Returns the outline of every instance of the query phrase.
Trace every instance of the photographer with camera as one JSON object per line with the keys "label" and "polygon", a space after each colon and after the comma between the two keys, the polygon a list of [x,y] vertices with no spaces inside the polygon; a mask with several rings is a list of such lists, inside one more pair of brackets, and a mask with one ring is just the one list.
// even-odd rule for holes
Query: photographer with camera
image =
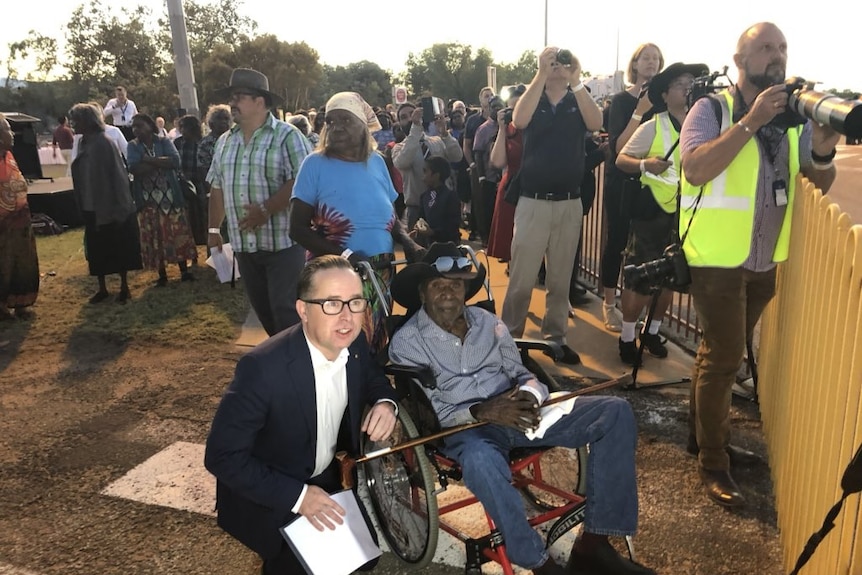
{"label": "photographer with camera", "polygon": [[623,319],[618,351],[622,362],[634,366],[638,360],[635,329],[638,318],[656,292],[660,291],[649,325],[645,325],[640,336],[641,343],[650,354],[659,358],[667,358],[668,352],[658,333],[665,313],[672,300],[671,282],[677,278],[669,278],[663,273],[655,274],[653,270],[661,271],[664,251],[672,240],[671,234],[677,209],[680,157],[678,148],[679,132],[688,110],[688,96],[695,78],[708,73],[707,65],[675,63],[654,77],[649,85],[648,96],[655,112],[652,118],[639,126],[620,152],[616,161],[616,168],[628,174],[640,174],[641,190],[631,198],[629,210],[632,215],[628,244],[625,252],[624,287],[621,299]]}
{"label": "photographer with camera", "polygon": [[580,356],[566,344],[569,303],[567,298],[581,226],[583,209],[580,198],[580,186],[584,169],[586,132],[601,129],[602,113],[580,80],[581,68],[579,61],[567,50],[547,46],[539,55],[537,73],[514,108],[512,124],[523,131],[523,155],[519,178],[520,194],[515,212],[509,282],[502,310],[502,320],[514,338],[523,335],[532,292],[543,257],[546,261],[546,309],[542,324],[543,337],[560,344],[564,353],[561,362],[572,365],[580,363]]}
{"label": "photographer with camera", "polygon": [[739,71],[737,84],[717,94],[695,101],[683,125],[680,142],[682,165],[680,233],[685,239],[682,246],[692,273],[690,291],[703,333],[694,366],[691,385],[689,453],[698,454],[700,477],[710,498],[722,506],[744,505],[744,496],[730,473],[731,464],[741,465],[753,455],[730,444],[730,420],[731,390],[747,344],[765,306],[774,295],[776,264],[788,258],[792,206],[799,172],[826,193],[836,176],[832,162],[839,133],[815,122],[789,126],[780,120],[789,99],[784,83],[788,47],[782,31],[770,22],[752,25],[739,38],[734,61]]}

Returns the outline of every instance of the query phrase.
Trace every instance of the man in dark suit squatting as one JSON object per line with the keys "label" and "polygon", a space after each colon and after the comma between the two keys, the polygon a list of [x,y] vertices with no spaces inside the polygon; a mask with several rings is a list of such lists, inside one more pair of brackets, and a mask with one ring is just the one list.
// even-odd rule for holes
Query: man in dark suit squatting
{"label": "man in dark suit squatting", "polygon": [[[299,514],[307,518],[318,530],[335,529],[345,512],[328,494],[340,489],[340,474],[334,456],[337,448],[358,454],[361,432],[367,433],[372,441],[387,439],[395,426],[395,393],[382,371],[372,359],[361,326],[369,302],[363,299],[361,281],[347,259],[336,256],[322,256],[309,262],[299,276],[296,306],[301,322],[262,343],[238,362],[233,380],[218,407],[206,445],[205,466],[217,479],[218,525],[263,558],[263,575],[302,574],[304,570],[278,529]],[[365,403],[372,407],[363,420],[362,414]]]}

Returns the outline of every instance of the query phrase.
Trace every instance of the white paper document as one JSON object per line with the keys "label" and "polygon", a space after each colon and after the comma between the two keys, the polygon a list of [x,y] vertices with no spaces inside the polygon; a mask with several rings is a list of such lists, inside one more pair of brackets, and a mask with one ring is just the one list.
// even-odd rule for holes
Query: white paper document
{"label": "white paper document", "polygon": [[381,551],[374,541],[360,509],[353,490],[345,490],[330,495],[347,513],[342,518],[344,522],[333,530],[325,529],[319,532],[305,517],[299,516],[281,528],[281,533],[303,564],[310,575],[348,575],[369,561],[381,555]]}
{"label": "white paper document", "polygon": [[206,261],[207,266],[214,268],[221,283],[225,283],[231,281],[231,277],[240,278],[239,268],[237,267],[234,274],[234,255],[230,243],[224,243],[221,250],[213,250],[210,256]]}
{"label": "white paper document", "polygon": [[[541,421],[539,426],[534,430],[529,431],[525,433],[528,439],[542,438],[547,430],[564,416],[570,413],[573,408],[577,396],[563,402],[540,408]],[[567,393],[569,392],[555,392],[549,395],[549,400]]]}

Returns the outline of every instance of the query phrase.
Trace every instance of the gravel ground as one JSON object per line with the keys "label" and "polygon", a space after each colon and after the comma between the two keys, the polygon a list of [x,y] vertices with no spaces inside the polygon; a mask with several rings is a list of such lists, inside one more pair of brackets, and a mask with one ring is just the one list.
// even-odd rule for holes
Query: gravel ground
{"label": "gravel ground", "polygon": [[[0,350],[0,573],[109,575],[158,574],[257,574],[258,558],[219,530],[212,517],[100,495],[100,491],[144,460],[176,441],[203,443],[216,405],[240,353],[233,345],[196,344],[193,351],[152,343],[120,342],[81,335],[73,346],[30,333]],[[778,575],[780,551],[769,471],[766,463],[734,473],[750,503],[740,511],[728,511],[708,502],[697,479],[694,459],[685,454],[687,391],[676,386],[659,389],[616,392],[632,402],[641,427],[637,461],[641,505],[639,534],[634,538],[639,559],[662,574],[699,575],[743,574]],[[756,405],[742,401],[732,408],[736,443],[765,455]],[[409,571],[387,554],[375,572],[395,575]],[[463,569],[434,565],[420,572],[435,575],[462,573]]]}

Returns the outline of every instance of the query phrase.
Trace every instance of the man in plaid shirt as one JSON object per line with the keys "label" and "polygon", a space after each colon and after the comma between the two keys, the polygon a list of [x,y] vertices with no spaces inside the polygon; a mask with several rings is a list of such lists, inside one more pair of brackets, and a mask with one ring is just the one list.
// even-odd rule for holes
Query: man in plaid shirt
{"label": "man in plaid shirt", "polygon": [[297,279],[305,261],[305,249],[290,240],[288,210],[295,176],[303,160],[311,151],[310,144],[300,131],[289,124],[278,120],[270,113],[271,108],[283,100],[270,91],[267,77],[256,70],[239,68],[233,71],[229,86],[219,92],[229,101],[235,125],[217,140],[207,180],[212,187],[209,209],[208,246],[220,249],[223,242],[219,228],[226,216],[228,235],[252,306],[266,332],[271,336],[300,321],[295,309]]}

